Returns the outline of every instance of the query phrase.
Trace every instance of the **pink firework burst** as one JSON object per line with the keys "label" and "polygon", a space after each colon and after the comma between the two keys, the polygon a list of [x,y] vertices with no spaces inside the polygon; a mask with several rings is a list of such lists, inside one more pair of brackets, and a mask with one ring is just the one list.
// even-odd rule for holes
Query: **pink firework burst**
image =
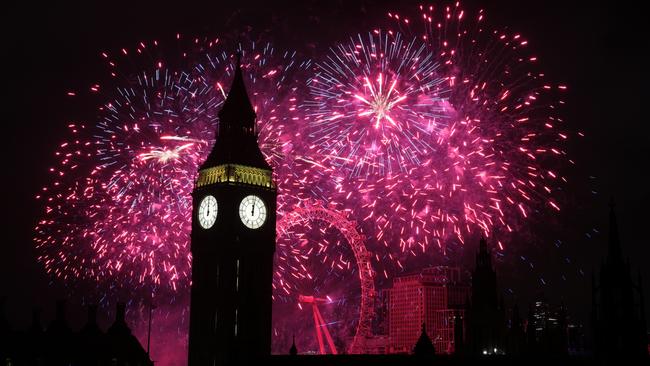
{"label": "pink firework burst", "polygon": [[[165,348],[180,350],[186,346],[188,292],[190,280],[191,193],[198,168],[207,156],[214,141],[218,114],[234,70],[234,52],[218,51],[216,41],[192,40],[189,52],[182,52],[182,67],[168,68],[157,50],[158,41],[149,45],[139,44],[134,51],[123,49],[114,60],[105,54],[112,78],[108,83],[116,88],[103,87],[97,124],[70,124],[70,137],[55,151],[58,161],[51,169],[51,180],[37,197],[43,204],[44,212],[35,229],[35,241],[40,261],[48,272],[79,294],[107,305],[121,297],[131,299],[137,304],[136,318],[146,319],[147,302],[156,303],[154,342],[161,345],[153,355],[165,365],[183,363],[182,352],[164,353]],[[294,52],[279,53],[269,44],[251,43],[239,45],[250,95],[257,113],[260,144],[265,155],[274,168],[276,176],[287,175],[297,163],[306,164],[296,153],[293,144],[299,91],[298,76],[310,63],[296,60]],[[134,64],[146,57],[150,61],[143,71],[132,73],[119,67],[120,63]],[[280,182],[281,195],[280,204],[290,195],[293,179],[285,179]],[[134,329],[142,340],[146,339],[146,327]],[[91,89],[93,93],[101,89],[95,84]]]}
{"label": "pink firework burst", "polygon": [[422,35],[411,29],[419,24],[393,13],[388,13],[401,29],[356,36],[332,49],[322,60],[316,60],[314,77],[310,80],[311,100],[305,104],[305,115],[308,120],[307,137],[324,168],[321,173],[334,194],[327,198],[340,208],[351,211],[368,238],[368,246],[375,255],[374,265],[381,277],[388,278],[390,273],[404,270],[406,259],[427,253],[437,255],[434,246],[443,255],[450,246],[464,243],[467,237],[479,234],[496,238],[501,250],[513,230],[525,230],[530,220],[561,209],[558,197],[566,180],[559,172],[571,162],[565,147],[570,134],[561,117],[562,101],[559,96],[566,87],[546,80],[525,40],[518,34],[485,29],[483,12],[478,12],[474,21],[457,5],[437,9],[421,7]]}
{"label": "pink firework burst", "polygon": [[[198,168],[214,142],[218,112],[225,97],[224,85],[228,84],[234,67],[232,53],[216,51],[206,45],[183,72],[162,68],[162,62],[156,62],[151,70],[131,75],[110,95],[99,109],[100,117],[95,126],[71,124],[72,138],[61,145],[56,154],[61,160],[51,170],[54,178],[39,197],[45,204],[44,218],[37,224],[35,241],[40,254],[39,259],[49,272],[74,284],[90,280],[108,293],[119,288],[147,299],[153,294],[164,294],[164,298],[175,298],[178,287],[185,288],[189,285],[190,268],[189,237],[191,226],[191,193]],[[277,54],[271,45],[250,43],[239,47],[247,73],[250,93],[257,112],[261,144],[268,159],[279,171],[292,150],[289,125],[293,122],[296,85],[291,83],[293,70],[300,68],[292,53]],[[136,50],[146,49],[141,43]]]}
{"label": "pink firework burst", "polygon": [[309,80],[312,99],[305,104],[306,116],[309,120],[309,140],[317,146],[316,153],[321,154],[323,163],[329,163],[353,177],[392,174],[405,171],[409,165],[418,164],[421,158],[432,151],[431,137],[447,120],[445,101],[449,89],[445,79],[438,71],[440,65],[424,44],[415,38],[404,40],[400,34],[393,35],[376,31],[365,36],[359,35],[331,49],[323,61],[316,64],[314,77]]}

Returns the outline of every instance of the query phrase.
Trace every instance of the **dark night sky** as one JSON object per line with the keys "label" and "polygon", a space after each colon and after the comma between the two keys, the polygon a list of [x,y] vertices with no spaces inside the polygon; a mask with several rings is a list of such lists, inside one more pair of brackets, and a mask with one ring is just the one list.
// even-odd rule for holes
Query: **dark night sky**
{"label": "dark night sky", "polygon": [[[48,317],[53,299],[61,296],[60,288],[48,285],[49,279],[35,260],[31,230],[39,214],[34,195],[47,179],[47,167],[54,162],[53,151],[64,136],[68,122],[74,120],[92,120],[94,105],[82,106],[64,95],[67,90],[85,89],[106,73],[99,52],[133,45],[140,40],[169,39],[177,32],[189,35],[218,35],[249,26],[255,31],[271,34],[276,43],[293,46],[309,44],[318,49],[385,22],[385,12],[391,9],[412,9],[421,2],[397,1],[351,1],[254,2],[239,0],[227,6],[218,1],[201,4],[185,1],[163,5],[159,2],[68,2],[64,4],[15,2],[2,14],[3,60],[9,64],[2,68],[4,127],[3,155],[6,161],[2,182],[7,204],[2,212],[5,233],[0,260],[0,295],[9,296],[9,313],[19,323],[25,323],[29,317],[29,308],[38,304],[44,306]],[[530,283],[527,289],[519,284],[521,302],[528,302],[531,294],[543,290],[553,302],[566,301],[575,313],[586,314],[589,298],[589,275],[603,254],[604,235],[588,241],[584,233],[595,227],[605,233],[608,197],[615,194],[625,255],[630,257],[634,268],[642,270],[647,295],[650,281],[648,226],[650,198],[647,175],[650,152],[650,126],[641,106],[649,100],[647,58],[641,54],[647,51],[648,39],[643,32],[642,11],[598,1],[572,2],[552,0],[532,3],[509,0],[494,2],[464,2],[465,8],[486,8],[489,22],[495,27],[506,26],[526,36],[550,78],[569,85],[567,117],[575,131],[584,131],[587,137],[574,144],[572,154],[578,164],[571,174],[566,208],[559,219],[563,220],[565,244],[552,255],[566,256],[575,261],[570,268],[584,268],[584,278],[573,273],[568,281],[552,280],[544,288],[534,273],[546,273],[552,279],[559,270],[552,261],[537,261],[538,268],[518,280]]]}

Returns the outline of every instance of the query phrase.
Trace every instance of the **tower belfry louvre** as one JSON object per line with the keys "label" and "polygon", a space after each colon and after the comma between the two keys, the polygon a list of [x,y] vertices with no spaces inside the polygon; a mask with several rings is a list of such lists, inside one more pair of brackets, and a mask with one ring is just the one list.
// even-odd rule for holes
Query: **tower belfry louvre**
{"label": "tower belfry louvre", "polygon": [[201,165],[193,194],[192,232],[191,237],[192,277],[188,366],[249,364],[269,355],[271,350],[272,279],[276,229],[276,189],[272,177],[272,169],[266,161],[258,145],[255,127],[255,112],[247,93],[239,56],[232,83],[219,115],[219,125],[216,142],[206,161]]}

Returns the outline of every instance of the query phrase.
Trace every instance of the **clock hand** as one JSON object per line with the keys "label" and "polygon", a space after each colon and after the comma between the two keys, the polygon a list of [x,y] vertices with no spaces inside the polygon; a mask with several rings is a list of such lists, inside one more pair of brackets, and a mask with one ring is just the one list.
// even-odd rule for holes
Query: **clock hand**
{"label": "clock hand", "polygon": [[251,208],[251,216],[254,216],[254,207],[255,209],[254,203]]}

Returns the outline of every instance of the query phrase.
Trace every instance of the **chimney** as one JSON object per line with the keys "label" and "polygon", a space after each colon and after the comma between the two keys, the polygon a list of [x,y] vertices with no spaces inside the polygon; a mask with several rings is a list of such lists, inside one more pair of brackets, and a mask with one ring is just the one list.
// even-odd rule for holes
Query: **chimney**
{"label": "chimney", "polygon": [[35,307],[32,311],[32,323],[30,329],[31,331],[36,332],[42,332],[43,328],[42,329],[41,318],[41,312],[42,312],[41,308]]}
{"label": "chimney", "polygon": [[292,344],[290,348],[289,354],[292,356],[296,356],[297,354],[297,348],[295,344],[295,336],[294,334]]}
{"label": "chimney", "polygon": [[97,309],[98,309],[97,305],[92,304],[94,305],[88,305],[87,320],[87,324],[89,325],[98,323],[97,322]]}
{"label": "chimney", "polygon": [[118,323],[125,323],[125,314],[126,304],[122,302],[118,302],[117,304],[116,311],[116,318],[115,322]]}
{"label": "chimney", "polygon": [[56,304],[56,318],[54,318],[62,324],[65,324],[66,318],[65,311],[66,305],[66,301],[64,300],[58,300]]}

